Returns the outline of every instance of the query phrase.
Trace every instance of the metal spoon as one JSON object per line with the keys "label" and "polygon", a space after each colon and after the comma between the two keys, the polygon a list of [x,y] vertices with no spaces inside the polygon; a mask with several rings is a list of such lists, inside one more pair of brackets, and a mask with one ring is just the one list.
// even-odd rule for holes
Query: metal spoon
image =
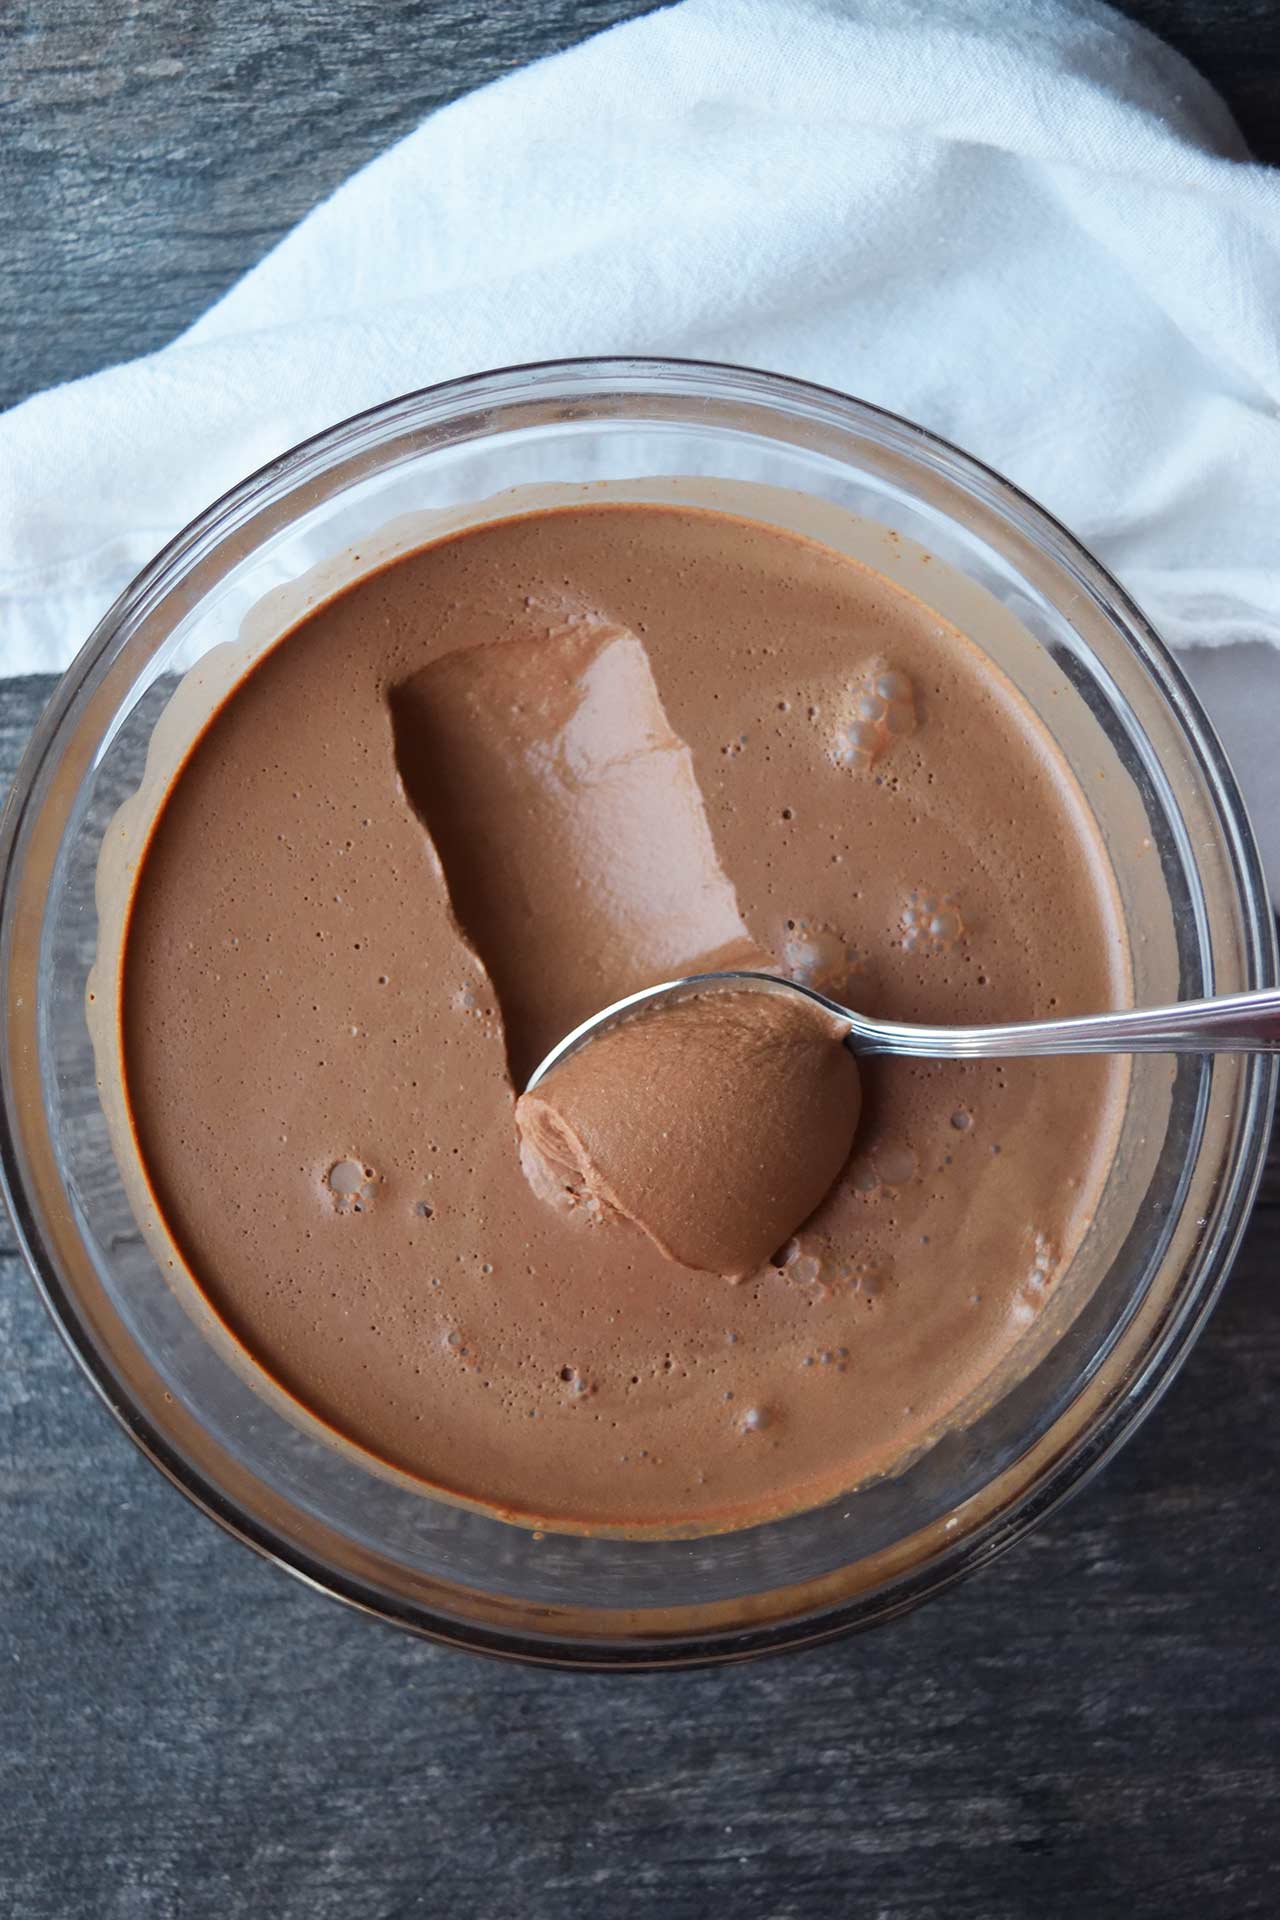
{"label": "metal spoon", "polygon": [[1118,1052],[1280,1052],[1280,989],[1259,990],[1159,1007],[1045,1021],[978,1027],[935,1027],[874,1019],[840,1004],[814,989],[779,976],[755,971],[731,971],[697,974],[645,988],[614,1003],[584,1021],[546,1054],[527,1083],[530,1091],[555,1067],[605,1029],[646,1003],[725,985],[796,994],[815,1002],[848,1025],[846,1043],[855,1054],[964,1059]]}

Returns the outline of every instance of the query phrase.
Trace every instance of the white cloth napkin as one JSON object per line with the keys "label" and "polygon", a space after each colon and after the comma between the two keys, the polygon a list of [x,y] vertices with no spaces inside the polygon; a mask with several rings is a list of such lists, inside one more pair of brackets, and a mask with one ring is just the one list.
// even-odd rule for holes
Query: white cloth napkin
{"label": "white cloth napkin", "polygon": [[[312,431],[393,394],[483,366],[562,355],[642,351],[734,360],[798,374],[850,391],[921,421],[1008,473],[1098,550],[1175,646],[1280,641],[1280,176],[1250,163],[1223,103],[1183,61],[1141,29],[1083,0],[683,0],[452,104],[347,182],[185,334],[164,351],[38,396],[0,418],[0,673],[65,666],[115,593],[170,533],[246,472]],[[1214,669],[1219,722],[1228,736],[1262,704],[1280,721],[1280,652],[1242,649],[1247,675]],[[1243,769],[1280,873],[1280,755],[1265,752]]]}

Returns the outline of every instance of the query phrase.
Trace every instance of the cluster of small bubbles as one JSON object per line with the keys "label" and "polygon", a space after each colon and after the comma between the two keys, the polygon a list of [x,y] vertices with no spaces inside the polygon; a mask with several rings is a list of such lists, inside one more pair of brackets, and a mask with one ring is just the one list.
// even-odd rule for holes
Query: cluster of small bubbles
{"label": "cluster of small bubbles", "polygon": [[722,755],[726,757],[737,757],[742,753],[747,743],[748,736],[744,733],[732,741],[725,743],[721,748]]}
{"label": "cluster of small bubbles", "polygon": [[560,1369],[559,1378],[573,1397],[578,1398],[594,1394],[597,1390],[595,1383],[576,1367],[567,1365]]}
{"label": "cluster of small bubbles", "polygon": [[375,1196],[379,1177],[373,1168],[351,1158],[343,1158],[331,1164],[324,1179],[335,1213],[342,1215],[362,1213]]}
{"label": "cluster of small bubbles", "polygon": [[847,1372],[847,1366],[849,1351],[847,1347],[842,1346],[837,1348],[826,1348],[804,1356],[800,1364],[807,1369],[814,1366],[833,1367],[839,1373]]}
{"label": "cluster of small bubbles", "polygon": [[838,727],[832,751],[836,762],[857,772],[869,771],[895,741],[912,733],[916,729],[917,717],[914,688],[908,674],[883,663],[875,663],[850,690],[851,712],[848,708]]}
{"label": "cluster of small bubbles", "polygon": [[1036,1231],[1034,1236],[1032,1265],[1028,1280],[1028,1284],[1039,1290],[1046,1286],[1056,1263],[1056,1256],[1051,1243],[1042,1232]]}
{"label": "cluster of small bubbles", "polygon": [[816,925],[802,919],[787,920],[782,947],[782,971],[790,978],[803,985],[837,995],[843,993],[850,979],[865,970],[866,958],[859,950],[849,945],[841,934],[828,925]]}
{"label": "cluster of small bubbles", "polygon": [[863,1299],[869,1304],[880,1296],[883,1290],[883,1280],[878,1270],[869,1263],[860,1261],[851,1269],[847,1277],[848,1290],[854,1295]]}
{"label": "cluster of small bubbles", "polygon": [[938,954],[951,951],[963,936],[965,929],[958,907],[950,896],[917,890],[910,895],[900,914],[900,924],[903,936],[902,944],[905,951]]}
{"label": "cluster of small bubbles", "polygon": [[817,1253],[798,1238],[792,1237],[774,1253],[763,1273],[770,1270],[784,1275],[788,1282],[812,1291],[814,1298],[824,1298],[831,1292],[825,1280],[824,1249],[820,1242]]}
{"label": "cluster of small bubbles", "polygon": [[494,1008],[480,1000],[472,987],[462,986],[455,990],[451,997],[451,1004],[454,1010],[475,1023],[488,1023],[494,1019]]}
{"label": "cluster of small bubbles", "polygon": [[885,1192],[896,1193],[915,1179],[919,1170],[918,1156],[913,1148],[902,1142],[887,1142],[874,1146],[855,1156],[851,1164],[849,1178],[854,1191],[868,1198]]}
{"label": "cluster of small bubbles", "polygon": [[[590,1225],[599,1225],[604,1217],[604,1207],[598,1195],[591,1193],[569,1181],[565,1181],[550,1197],[557,1206],[580,1222]],[[521,1150],[522,1165],[526,1165],[526,1151],[522,1141]],[[536,1190],[543,1191],[540,1185]]]}
{"label": "cluster of small bubbles", "polygon": [[1013,1304],[1014,1317],[1026,1324],[1035,1318],[1043,1304],[1045,1293],[1057,1264],[1056,1252],[1048,1237],[1037,1230],[1033,1236],[1032,1259],[1030,1268],[1019,1289]]}

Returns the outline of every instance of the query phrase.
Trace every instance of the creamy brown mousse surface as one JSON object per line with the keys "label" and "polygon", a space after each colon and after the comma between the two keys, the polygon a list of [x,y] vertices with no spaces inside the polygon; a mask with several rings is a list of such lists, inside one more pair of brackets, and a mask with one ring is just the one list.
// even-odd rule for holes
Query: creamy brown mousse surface
{"label": "creamy brown mousse surface", "polygon": [[[890,1018],[978,1021],[1097,1010],[1125,993],[1126,955],[1110,876],[1079,789],[1033,715],[975,645],[888,581],[813,543],[726,514],[598,504],[513,519],[443,541],[365,579],[305,621],[247,675],[198,741],[163,806],[142,865],[127,930],[120,1017],[126,1085],[141,1155],[173,1241],[197,1284],[258,1365],[339,1435],[431,1485],[513,1516],[568,1526],[692,1530],[742,1524],[817,1502],[895,1464],[981,1389],[1047,1305],[1095,1207],[1114,1141],[1126,1068],[1103,1058],[992,1063],[863,1062],[863,1112],[850,1161],[824,1120],[816,1209],[787,1244],[739,1258],[723,1194],[691,1207],[694,1185],[649,1181],[638,1203],[583,1117],[579,1155],[553,1204],[522,1169],[514,1110],[523,1075],[566,1029],[637,986],[697,967],[767,964]],[[744,1103],[741,1154],[764,1137]],[[592,1176],[619,1204],[589,1205]]]}
{"label": "creamy brown mousse surface", "polygon": [[824,1198],[850,1155],[861,1104],[857,1069],[838,1022],[796,993],[722,988],[632,1014],[566,1059],[517,1104],[516,1117],[530,1180],[550,1203],[629,1221],[646,1232],[660,1251],[690,1268],[742,1278],[759,1269]]}

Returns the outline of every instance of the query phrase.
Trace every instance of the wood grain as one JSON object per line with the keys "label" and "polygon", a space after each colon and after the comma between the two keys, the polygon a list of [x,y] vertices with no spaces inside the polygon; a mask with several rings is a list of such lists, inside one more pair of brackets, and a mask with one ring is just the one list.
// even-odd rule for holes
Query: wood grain
{"label": "wood grain", "polygon": [[305,6],[224,0],[23,0],[0,8],[0,104],[6,127],[0,150],[0,251],[6,284],[0,302],[0,407],[46,386],[159,347],[187,325],[341,181],[447,100],[626,17],[650,10],[646,0],[546,0],[488,7],[461,0],[314,0]]}
{"label": "wood grain", "polygon": [[[437,106],[512,69],[650,8],[644,0],[365,0],[308,0],[306,7],[262,0],[8,0],[0,9],[0,263],[0,408],[41,388],[154,349],[183,329],[335,186]],[[1280,10],[1273,0],[1131,0],[1122,9],[1161,33],[1216,80],[1260,155],[1280,160]]]}

